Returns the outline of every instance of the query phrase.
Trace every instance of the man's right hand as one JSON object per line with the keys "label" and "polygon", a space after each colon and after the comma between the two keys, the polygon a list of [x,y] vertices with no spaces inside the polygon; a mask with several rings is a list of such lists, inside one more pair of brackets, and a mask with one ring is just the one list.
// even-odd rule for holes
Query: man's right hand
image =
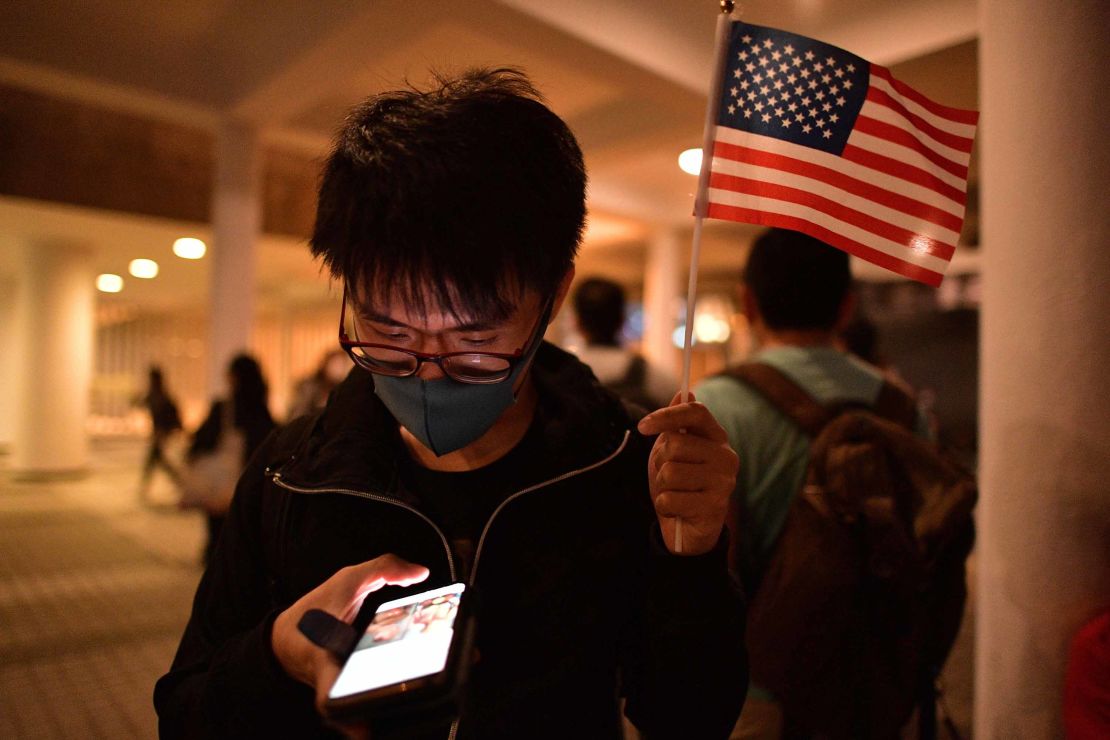
{"label": "man's right hand", "polygon": [[341,668],[330,653],[314,644],[299,631],[298,625],[304,614],[311,609],[320,609],[348,623],[353,620],[367,595],[387,585],[407,586],[425,580],[430,573],[426,567],[410,563],[391,554],[387,554],[366,562],[344,568],[312,591],[305,595],[277,617],[273,625],[271,640],[272,651],[287,674],[315,689],[317,709],[322,711],[327,695]]}

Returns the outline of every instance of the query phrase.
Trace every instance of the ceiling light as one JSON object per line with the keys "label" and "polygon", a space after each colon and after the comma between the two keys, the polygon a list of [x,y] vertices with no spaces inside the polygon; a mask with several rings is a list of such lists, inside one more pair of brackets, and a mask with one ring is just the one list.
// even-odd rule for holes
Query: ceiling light
{"label": "ceiling light", "polygon": [[694,148],[683,151],[678,158],[679,167],[688,174],[696,176],[700,174],[702,158],[702,152],[700,148]]}
{"label": "ceiling light", "polygon": [[184,259],[200,259],[206,254],[206,246],[205,242],[199,239],[190,237],[176,239],[173,245],[173,251],[175,255]]}
{"label": "ceiling light", "polygon": [[149,259],[134,259],[129,264],[129,271],[132,276],[143,279],[152,279],[158,275],[159,269],[157,262]]}
{"label": "ceiling light", "polygon": [[123,287],[123,280],[119,275],[113,274],[100,274],[96,279],[96,286],[99,291],[107,293],[117,293],[121,291]]}

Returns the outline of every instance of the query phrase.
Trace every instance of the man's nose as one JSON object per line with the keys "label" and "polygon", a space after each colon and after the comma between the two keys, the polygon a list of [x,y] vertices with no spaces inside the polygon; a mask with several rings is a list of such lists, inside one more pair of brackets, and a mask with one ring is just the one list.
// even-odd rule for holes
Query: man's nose
{"label": "man's nose", "polygon": [[432,361],[424,361],[420,366],[417,373],[417,377],[426,380],[434,380],[445,377],[445,375],[438,364]]}

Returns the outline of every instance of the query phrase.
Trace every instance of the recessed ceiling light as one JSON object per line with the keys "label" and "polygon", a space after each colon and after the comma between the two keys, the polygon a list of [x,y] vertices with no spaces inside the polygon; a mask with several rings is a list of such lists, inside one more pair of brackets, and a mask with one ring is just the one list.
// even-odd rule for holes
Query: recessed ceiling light
{"label": "recessed ceiling light", "polygon": [[147,259],[134,259],[129,264],[129,271],[132,276],[144,279],[151,279],[157,276],[159,271],[158,263],[153,260]]}
{"label": "recessed ceiling light", "polygon": [[173,251],[175,255],[184,259],[200,259],[206,254],[206,246],[205,242],[199,239],[190,237],[176,239],[173,246]]}
{"label": "recessed ceiling light", "polygon": [[700,174],[702,158],[702,152],[700,148],[694,148],[683,151],[678,158],[679,167],[688,174],[696,176]]}
{"label": "recessed ceiling light", "polygon": [[113,274],[100,274],[96,279],[96,286],[99,291],[107,293],[117,293],[121,291],[123,287],[123,279],[119,275]]}

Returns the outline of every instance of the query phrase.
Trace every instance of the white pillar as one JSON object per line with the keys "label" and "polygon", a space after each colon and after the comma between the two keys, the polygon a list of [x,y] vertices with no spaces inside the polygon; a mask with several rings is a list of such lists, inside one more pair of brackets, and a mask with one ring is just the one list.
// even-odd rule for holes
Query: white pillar
{"label": "white pillar", "polygon": [[645,267],[644,304],[644,330],[642,350],[645,357],[651,362],[667,368],[677,377],[673,334],[686,268],[683,262],[683,250],[679,232],[675,229],[660,228],[653,235],[648,247]]}
{"label": "white pillar", "polygon": [[1110,313],[1110,161],[1103,96],[1110,87],[1105,34],[1110,25],[1110,5],[1103,0],[980,0],[980,57],[982,104],[983,267],[980,485],[974,735],[981,740],[1061,737],[1061,689],[1068,641],[1080,625],[1110,603],[1110,335],[1105,327]]}
{"label": "white pillar", "polygon": [[10,450],[15,434],[17,363],[20,345],[16,327],[16,299],[18,284],[14,279],[0,280],[0,348],[4,348],[0,352],[0,453]]}
{"label": "white pillar", "polygon": [[39,244],[25,250],[17,293],[17,346],[15,362],[15,407],[11,467],[18,477],[34,477],[83,472],[89,461],[86,427],[93,364],[94,300],[94,277],[88,253],[79,247],[60,244]]}
{"label": "white pillar", "polygon": [[256,248],[261,229],[261,159],[256,132],[247,126],[229,121],[219,130],[216,149],[216,179],[213,192],[212,215],[211,285],[209,311],[208,392],[212,397],[226,392],[226,370],[231,357],[248,349],[254,310]]}

